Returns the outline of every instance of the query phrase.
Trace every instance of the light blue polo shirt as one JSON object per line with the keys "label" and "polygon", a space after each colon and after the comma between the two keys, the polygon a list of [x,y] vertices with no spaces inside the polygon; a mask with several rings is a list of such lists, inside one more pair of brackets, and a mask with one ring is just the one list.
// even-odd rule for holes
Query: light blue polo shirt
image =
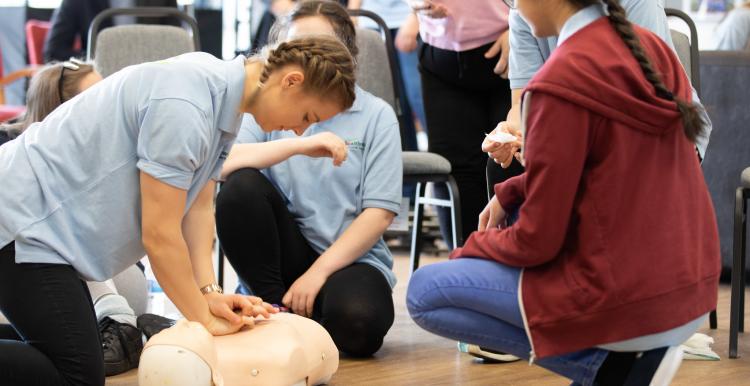
{"label": "light blue polo shirt", "polygon": [[[510,32],[509,36],[511,49],[509,59],[509,77],[511,89],[523,89],[531,79],[547,60],[558,44],[558,37],[540,38],[534,37],[530,26],[521,16],[517,10],[511,9],[509,17]],[[671,36],[664,7],[664,0],[621,0],[620,3],[626,11],[628,20],[656,34],[674,50],[674,46]],[[702,159],[705,155],[705,151],[707,147],[712,126],[709,116],[702,105],[694,87],[692,99],[699,108],[700,115],[704,122],[705,134],[697,139],[696,146]],[[603,4],[588,6],[583,13],[593,16],[600,17],[606,14]]]}
{"label": "light blue polo shirt", "polygon": [[[361,4],[361,9],[371,11],[375,13],[383,19],[389,29],[397,29],[401,27],[412,11],[406,0],[363,0]],[[374,21],[366,17],[362,17],[357,20],[363,28],[378,29]]]}
{"label": "light blue polo shirt", "polygon": [[[322,253],[333,244],[365,208],[381,208],[395,213],[399,213],[402,184],[402,170],[401,147],[398,121],[392,108],[384,101],[357,87],[355,102],[349,110],[321,123],[311,125],[302,136],[306,137],[319,133],[329,131],[344,139],[348,145],[348,157],[340,167],[334,167],[330,158],[311,158],[300,154],[262,171],[282,194],[303,235],[316,252]],[[392,287],[397,283],[392,269],[393,258],[382,237],[368,252],[359,258],[356,262],[371,264],[382,272]],[[245,114],[237,143],[258,143],[296,136],[290,132],[264,133],[250,115]]]}
{"label": "light blue polo shirt", "polygon": [[84,279],[100,281],[110,278],[136,262],[146,254],[141,240],[141,206],[139,172],[144,172],[172,186],[188,192],[186,212],[209,179],[217,179],[224,160],[235,140],[241,119],[240,108],[245,82],[244,57],[226,62],[204,53],[190,53],[166,60],[128,67],[112,75],[54,110],[44,121],[32,125],[24,134],[0,148],[0,204],[0,247],[15,241],[16,263],[71,264]]}
{"label": "light blue polo shirt", "polygon": [[730,12],[725,19],[718,27],[715,35],[716,47],[717,50],[739,51],[750,50],[750,8],[743,6],[739,6]]}

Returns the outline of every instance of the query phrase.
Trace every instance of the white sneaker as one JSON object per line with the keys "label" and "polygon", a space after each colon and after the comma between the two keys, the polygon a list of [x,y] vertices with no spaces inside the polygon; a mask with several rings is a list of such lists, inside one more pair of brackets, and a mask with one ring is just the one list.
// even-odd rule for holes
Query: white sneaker
{"label": "white sneaker", "polygon": [[520,360],[521,359],[511,354],[503,353],[498,351],[492,350],[475,345],[462,342],[458,342],[458,350],[461,352],[466,353],[475,357],[483,359],[487,363],[512,362]]}
{"label": "white sneaker", "polygon": [[666,386],[670,385],[680,366],[683,358],[683,350],[678,346],[672,346],[666,352],[650,383],[650,386]]}

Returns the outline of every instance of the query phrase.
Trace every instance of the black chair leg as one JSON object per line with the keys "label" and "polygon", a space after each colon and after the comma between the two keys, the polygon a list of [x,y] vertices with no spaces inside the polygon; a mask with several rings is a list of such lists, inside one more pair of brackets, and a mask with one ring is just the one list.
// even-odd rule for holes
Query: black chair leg
{"label": "black chair leg", "polygon": [[452,208],[452,213],[454,220],[454,232],[455,230],[454,248],[463,246],[464,241],[463,238],[463,230],[461,209],[460,200],[460,195],[457,184],[453,176],[450,176],[446,184],[450,192],[453,207]]}
{"label": "black chair leg", "polygon": [[710,330],[711,329],[717,329],[717,312],[715,308],[714,310],[710,312],[709,319]]}
{"label": "black chair leg", "polygon": [[739,295],[740,293],[739,312],[739,332],[744,332],[745,308],[746,269],[746,261],[747,217],[747,206],[746,202],[747,196],[747,190],[743,189],[742,196],[742,219],[741,223],[740,252],[740,288]]}
{"label": "black chair leg", "polygon": [[414,272],[419,267],[419,263],[422,247],[422,235],[423,231],[422,229],[424,214],[424,206],[421,201],[421,198],[424,197],[426,189],[426,183],[418,182],[416,188],[416,194],[414,208],[414,214],[411,245],[410,250],[411,270],[410,274]]}
{"label": "black chair leg", "polygon": [[740,319],[745,318],[740,313],[741,292],[745,292],[742,286],[743,278],[746,272],[742,271],[743,266],[742,262],[744,255],[743,251],[745,235],[743,231],[744,216],[746,207],[744,191],[741,187],[736,190],[735,205],[734,227],[733,244],[733,262],[731,276],[731,297],[730,320],[729,358],[738,358],[738,338]]}

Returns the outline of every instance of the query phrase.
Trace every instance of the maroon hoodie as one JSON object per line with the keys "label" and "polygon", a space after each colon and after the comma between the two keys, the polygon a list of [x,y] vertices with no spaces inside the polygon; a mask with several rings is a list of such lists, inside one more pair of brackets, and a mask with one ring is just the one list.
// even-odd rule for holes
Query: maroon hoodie
{"label": "maroon hoodie", "polygon": [[[676,104],[656,96],[653,86],[647,81],[635,59],[606,18],[601,18],[572,35],[559,47],[525,89],[524,98],[527,131],[525,148],[526,172],[494,187],[497,198],[506,211],[519,208],[519,220],[509,228],[473,233],[462,248],[455,251],[452,256],[482,257],[524,269],[519,286],[519,299],[535,357],[556,355],[670,330],[695,319],[716,307],[720,264],[720,253],[714,212],[694,148],[685,135]],[[675,54],[656,36],[642,28],[635,29],[653,65],[673,94],[690,102],[691,86]]]}

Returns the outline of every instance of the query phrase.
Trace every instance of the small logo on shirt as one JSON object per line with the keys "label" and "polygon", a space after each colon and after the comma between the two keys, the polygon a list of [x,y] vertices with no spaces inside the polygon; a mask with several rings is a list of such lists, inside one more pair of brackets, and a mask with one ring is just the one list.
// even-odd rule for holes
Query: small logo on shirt
{"label": "small logo on shirt", "polygon": [[228,152],[226,151],[222,151],[219,157],[220,160],[226,160],[228,156]]}
{"label": "small logo on shirt", "polygon": [[359,140],[353,139],[348,139],[344,141],[348,147],[352,149],[356,149],[362,151],[365,149],[365,143]]}

